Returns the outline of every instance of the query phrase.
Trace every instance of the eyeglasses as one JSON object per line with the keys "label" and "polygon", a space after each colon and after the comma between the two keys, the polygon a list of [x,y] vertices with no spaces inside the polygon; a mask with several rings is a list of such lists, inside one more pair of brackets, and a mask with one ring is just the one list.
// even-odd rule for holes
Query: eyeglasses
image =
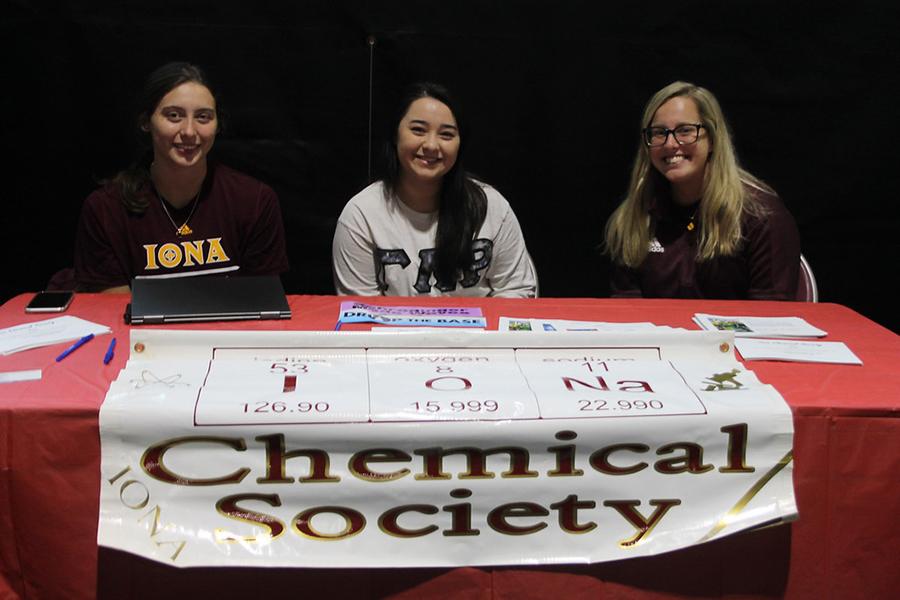
{"label": "eyeglasses", "polygon": [[696,143],[699,138],[700,129],[706,127],[702,124],[682,124],[673,129],[661,127],[647,127],[642,131],[645,144],[650,147],[658,147],[666,144],[670,133],[679,145],[687,145]]}

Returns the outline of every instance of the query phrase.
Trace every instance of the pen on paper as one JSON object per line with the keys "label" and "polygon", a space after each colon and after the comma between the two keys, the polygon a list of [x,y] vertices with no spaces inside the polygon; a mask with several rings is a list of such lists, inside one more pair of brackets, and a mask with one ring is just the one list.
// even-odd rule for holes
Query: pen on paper
{"label": "pen on paper", "polygon": [[60,362],[68,356],[73,352],[94,338],[94,334],[88,334],[77,341],[71,346],[64,351],[56,358],[56,362]]}
{"label": "pen on paper", "polygon": [[107,350],[104,356],[103,361],[103,365],[108,365],[114,357],[114,352],[116,344],[116,339],[117,338],[113,337],[110,342]]}

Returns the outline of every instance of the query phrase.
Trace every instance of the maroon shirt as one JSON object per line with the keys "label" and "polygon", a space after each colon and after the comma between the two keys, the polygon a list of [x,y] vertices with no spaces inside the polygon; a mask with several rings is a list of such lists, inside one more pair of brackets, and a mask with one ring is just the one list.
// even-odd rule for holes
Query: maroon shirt
{"label": "maroon shirt", "polygon": [[[252,178],[224,166],[211,163],[194,210],[193,203],[178,211],[167,205],[172,221],[167,215],[151,184],[145,189],[150,204],[141,216],[128,212],[122,203],[119,187],[112,182],[93,192],[84,203],[76,239],[75,268],[79,289],[94,291],[130,284],[132,277],[162,277],[223,273],[235,275],[268,275],[282,273],[288,269],[284,232],[278,198],[271,188]],[[193,233],[178,237],[173,221],[179,226],[189,217],[188,224]]]}
{"label": "maroon shirt", "polygon": [[737,252],[731,256],[722,256],[706,261],[696,259],[700,225],[698,218],[692,231],[687,229],[695,207],[679,207],[667,199],[659,202],[651,212],[651,250],[642,264],[636,270],[619,265],[614,266],[611,282],[613,297],[637,297],[782,300],[795,300],[799,271],[800,249],[799,234],[793,218],[776,195],[752,190],[756,198],[769,212],[764,217],[754,217],[745,213],[741,221],[742,241]]}

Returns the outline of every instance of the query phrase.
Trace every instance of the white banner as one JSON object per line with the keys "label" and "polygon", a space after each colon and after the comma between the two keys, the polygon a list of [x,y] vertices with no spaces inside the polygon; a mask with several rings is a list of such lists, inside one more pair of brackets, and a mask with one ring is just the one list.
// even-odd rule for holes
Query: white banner
{"label": "white banner", "polygon": [[605,561],[661,553],[797,516],[792,484],[792,417],[781,396],[733,359],[731,332],[563,333],[539,336],[494,332],[369,333],[132,331],[132,358],[111,386],[101,410],[102,472],[98,543],[178,566],[374,567],[578,563]]}

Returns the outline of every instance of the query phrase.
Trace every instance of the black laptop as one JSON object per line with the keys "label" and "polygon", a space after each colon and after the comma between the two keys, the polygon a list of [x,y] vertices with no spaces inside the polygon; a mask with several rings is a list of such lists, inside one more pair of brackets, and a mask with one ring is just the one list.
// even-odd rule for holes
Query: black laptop
{"label": "black laptop", "polygon": [[216,276],[195,276],[171,278],[137,278],[132,281],[132,299],[125,312],[125,322],[133,325],[205,321],[278,319],[290,319],[291,313],[279,276],[220,277]]}

